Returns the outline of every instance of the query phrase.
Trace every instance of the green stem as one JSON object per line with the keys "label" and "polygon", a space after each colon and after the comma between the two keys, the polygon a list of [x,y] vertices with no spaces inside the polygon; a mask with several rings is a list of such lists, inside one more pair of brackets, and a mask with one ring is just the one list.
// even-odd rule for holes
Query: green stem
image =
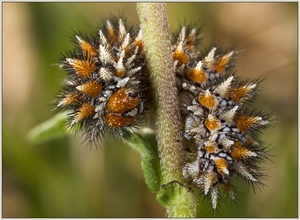
{"label": "green stem", "polygon": [[174,180],[182,181],[181,168],[182,168],[183,148],[181,142],[181,133],[182,127],[180,118],[177,91],[173,64],[172,53],[167,16],[165,10],[165,4],[161,3],[139,3],[137,8],[139,15],[147,57],[148,67],[151,73],[151,84],[156,100],[156,133],[159,152],[162,160],[161,165],[162,165],[163,183],[164,184]]}
{"label": "green stem", "polygon": [[177,91],[172,54],[172,47],[169,32],[169,27],[165,3],[138,3],[137,7],[147,59],[148,68],[151,74],[150,77],[152,89],[155,98],[156,116],[156,135],[162,172],[162,184],[169,187],[162,188],[161,192],[158,195],[158,199],[167,209],[169,217],[194,217],[196,214],[196,200],[192,193],[188,192],[184,186],[180,185],[174,185],[174,181],[180,183],[184,183],[182,172],[183,158],[182,133],[182,125],[179,110],[178,91]]}

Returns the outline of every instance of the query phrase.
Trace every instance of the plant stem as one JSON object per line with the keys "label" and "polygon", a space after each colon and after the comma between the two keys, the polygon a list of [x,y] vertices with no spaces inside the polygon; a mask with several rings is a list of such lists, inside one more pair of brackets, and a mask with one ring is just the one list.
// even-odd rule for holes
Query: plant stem
{"label": "plant stem", "polygon": [[[137,6],[146,54],[148,69],[151,73],[150,78],[153,93],[155,98],[156,120],[156,137],[158,144],[158,148],[162,172],[162,184],[167,184],[176,181],[184,183],[182,173],[183,159],[182,132],[182,124],[179,109],[178,93],[176,83],[172,53],[172,47],[169,32],[169,27],[165,3],[138,3]],[[196,200],[192,193],[187,191],[183,186],[175,190],[174,200],[169,204],[165,204],[169,217],[194,217],[196,214]],[[160,195],[161,198],[165,198],[164,195]]]}
{"label": "plant stem", "polygon": [[162,171],[163,177],[163,184],[167,183],[173,180],[181,181],[181,177],[183,149],[181,139],[182,126],[179,112],[177,91],[173,64],[171,43],[169,33],[169,27],[167,17],[165,10],[165,4],[161,3],[139,3],[137,8],[139,14],[147,58],[148,68],[151,74],[150,77],[152,89],[156,99],[156,134],[158,143],[158,147],[161,158]]}

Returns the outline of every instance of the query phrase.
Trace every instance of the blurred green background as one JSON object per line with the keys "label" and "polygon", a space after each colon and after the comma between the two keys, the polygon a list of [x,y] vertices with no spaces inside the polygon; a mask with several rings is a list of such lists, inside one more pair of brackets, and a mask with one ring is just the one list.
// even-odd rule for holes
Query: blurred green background
{"label": "blurred green background", "polygon": [[[140,156],[126,146],[114,145],[91,149],[82,142],[81,133],[74,136],[62,136],[47,142],[35,144],[28,141],[28,133],[33,127],[50,118],[55,114],[51,103],[60,87],[65,74],[57,68],[58,52],[73,47],[69,37],[73,28],[90,33],[101,17],[110,14],[124,14],[128,21],[138,24],[135,3],[10,3],[2,3],[3,21],[2,31],[3,41],[3,55],[2,144],[2,217],[165,217],[165,210],[155,201],[155,195],[149,191],[145,184],[140,166]],[[272,127],[263,132],[261,137],[272,150],[272,162],[267,162],[264,166],[269,177],[266,183],[267,187],[254,193],[244,185],[239,185],[240,194],[238,204],[224,209],[222,216],[227,217],[298,217],[298,178],[297,123],[298,117],[297,78],[297,34],[298,2],[286,3],[168,3],[167,8],[171,30],[177,30],[177,24],[197,20],[203,27],[203,48],[210,46],[212,42],[222,41],[224,49],[234,45],[239,54],[236,64],[238,75],[251,78],[264,77],[262,85],[263,89],[253,107],[273,113],[276,117]]]}

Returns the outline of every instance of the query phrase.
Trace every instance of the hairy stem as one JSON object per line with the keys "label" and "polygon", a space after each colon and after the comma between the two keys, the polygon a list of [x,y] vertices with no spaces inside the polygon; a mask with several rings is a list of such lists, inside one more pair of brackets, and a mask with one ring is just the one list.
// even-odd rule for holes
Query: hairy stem
{"label": "hairy stem", "polygon": [[151,73],[151,84],[156,100],[156,126],[158,146],[161,160],[163,179],[163,184],[175,180],[181,181],[181,175],[183,150],[181,140],[181,123],[178,104],[177,91],[173,64],[171,43],[169,33],[169,27],[167,17],[165,10],[165,4],[161,3],[138,3],[138,10],[146,53],[147,53],[148,68]]}
{"label": "hairy stem", "polygon": [[196,213],[196,200],[192,193],[186,190],[185,186],[173,185],[174,181],[184,183],[182,173],[183,157],[182,134],[182,128],[181,117],[179,111],[178,93],[176,83],[172,54],[172,47],[169,32],[169,27],[165,3],[138,3],[137,7],[147,59],[148,68],[151,74],[150,77],[152,90],[155,97],[156,117],[156,135],[162,172],[162,183],[169,187],[162,189],[158,195],[158,201],[166,207],[169,217],[195,217]]}

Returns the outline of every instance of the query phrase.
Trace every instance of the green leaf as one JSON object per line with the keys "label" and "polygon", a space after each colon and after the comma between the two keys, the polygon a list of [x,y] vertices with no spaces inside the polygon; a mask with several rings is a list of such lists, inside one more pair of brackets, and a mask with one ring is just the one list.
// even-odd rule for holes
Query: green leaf
{"label": "green leaf", "polygon": [[196,199],[192,193],[188,191],[184,185],[177,181],[173,181],[169,183],[162,186],[156,197],[158,202],[162,205],[166,207],[168,214],[169,217],[195,217],[196,215]]}
{"label": "green leaf", "polygon": [[27,136],[30,142],[34,144],[38,144],[53,139],[68,135],[68,133],[65,128],[65,124],[67,116],[67,113],[59,113],[54,116],[48,120],[43,122],[35,127],[31,130],[30,131]]}
{"label": "green leaf", "polygon": [[151,147],[143,137],[138,133],[133,133],[128,131],[124,131],[123,137],[128,145],[135,150],[140,153],[143,158],[148,158],[152,157],[153,151],[153,150]]}
{"label": "green leaf", "polygon": [[156,192],[159,190],[161,182],[161,172],[159,159],[157,150],[157,146],[155,140],[155,135],[153,134],[147,134],[146,133],[145,138],[141,135],[137,133],[133,133],[127,132],[123,136],[129,146],[140,153],[142,157],[141,165],[146,183],[148,187],[152,192]]}
{"label": "green leaf", "polygon": [[160,186],[160,172],[159,161],[154,158],[144,158],[141,163],[142,168],[146,184],[152,192],[156,192],[159,190]]}

